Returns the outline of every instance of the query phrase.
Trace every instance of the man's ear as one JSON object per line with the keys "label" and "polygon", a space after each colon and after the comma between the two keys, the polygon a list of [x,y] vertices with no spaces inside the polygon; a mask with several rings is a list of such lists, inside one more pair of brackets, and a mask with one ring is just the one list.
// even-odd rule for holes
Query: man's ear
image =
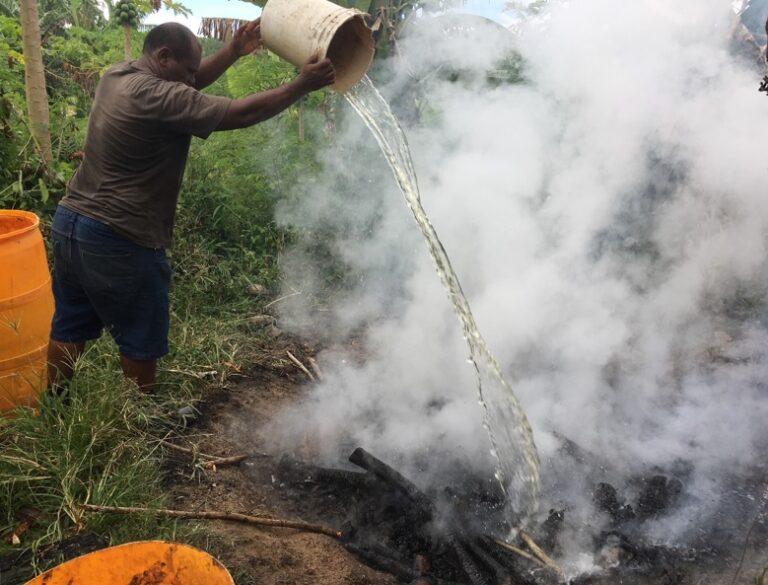
{"label": "man's ear", "polygon": [[156,51],[156,58],[159,63],[163,66],[167,66],[169,61],[173,58],[172,51],[167,47],[163,47]]}

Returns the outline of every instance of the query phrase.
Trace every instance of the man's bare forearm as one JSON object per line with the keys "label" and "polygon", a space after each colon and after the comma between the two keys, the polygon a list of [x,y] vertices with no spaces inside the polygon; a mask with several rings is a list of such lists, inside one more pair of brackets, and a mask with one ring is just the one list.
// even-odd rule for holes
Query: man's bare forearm
{"label": "man's bare forearm", "polygon": [[313,89],[298,77],[292,81],[273,89],[250,95],[232,102],[226,115],[216,130],[229,130],[248,127],[271,118],[284,110]]}

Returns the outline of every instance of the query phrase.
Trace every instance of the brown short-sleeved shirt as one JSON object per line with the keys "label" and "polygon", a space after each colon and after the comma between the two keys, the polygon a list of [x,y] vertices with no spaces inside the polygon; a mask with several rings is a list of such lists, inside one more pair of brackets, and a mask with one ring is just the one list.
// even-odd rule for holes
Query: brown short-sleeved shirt
{"label": "brown short-sleeved shirt", "polygon": [[192,135],[207,139],[223,118],[231,101],[227,98],[206,95],[182,83],[163,80],[134,61],[117,64],[106,72],[99,83],[89,119],[86,138],[84,160],[69,183],[61,205],[105,223],[138,245],[156,248],[170,247],[177,200]]}

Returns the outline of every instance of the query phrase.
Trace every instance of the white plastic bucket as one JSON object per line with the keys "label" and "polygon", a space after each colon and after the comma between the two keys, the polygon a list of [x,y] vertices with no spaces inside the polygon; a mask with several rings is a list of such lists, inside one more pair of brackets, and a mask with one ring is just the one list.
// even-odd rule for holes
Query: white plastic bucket
{"label": "white plastic bucket", "polygon": [[365,74],[372,62],[375,47],[370,28],[365,23],[362,11],[344,8],[326,0],[269,0],[263,9],[261,17],[261,34],[264,45],[280,57],[297,66],[305,64],[313,54],[318,53],[320,58],[329,57],[336,71],[336,81],[332,87],[336,92],[343,93],[357,83]]}

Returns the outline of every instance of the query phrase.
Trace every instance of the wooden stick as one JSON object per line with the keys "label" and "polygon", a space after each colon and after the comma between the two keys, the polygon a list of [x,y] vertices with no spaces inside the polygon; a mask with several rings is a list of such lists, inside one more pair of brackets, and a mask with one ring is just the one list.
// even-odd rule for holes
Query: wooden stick
{"label": "wooden stick", "polygon": [[521,549],[507,543],[499,539],[493,539],[496,544],[501,547],[519,556],[528,560],[533,561],[543,566],[545,566],[543,562],[529,553]]}
{"label": "wooden stick", "polygon": [[197,450],[193,448],[189,448],[177,445],[165,440],[161,439],[160,442],[161,444],[170,449],[183,453],[193,455],[198,455],[204,458],[206,455],[197,451]]}
{"label": "wooden stick", "polygon": [[563,571],[535,542],[527,533],[520,531],[520,537],[531,550],[534,555],[546,565],[556,571],[559,575],[563,575]]}
{"label": "wooden stick", "polygon": [[308,357],[308,360],[311,367],[316,376],[319,381],[323,381],[323,375],[320,369],[319,365],[315,359],[311,357]]}
{"label": "wooden stick", "polygon": [[237,513],[211,511],[207,512],[198,512],[161,509],[155,509],[136,507],[127,507],[105,506],[86,504],[79,504],[78,507],[85,511],[127,514],[138,513],[152,513],[160,516],[193,519],[223,520],[240,522],[249,524],[274,527],[287,528],[322,534],[335,538],[341,538],[341,532],[322,526],[296,521],[268,518],[255,517]]}
{"label": "wooden stick", "polygon": [[235,465],[241,462],[246,459],[249,455],[239,455],[235,456],[213,459],[202,463],[202,467],[206,469],[214,469],[218,467],[229,465]]}
{"label": "wooden stick", "polygon": [[221,466],[225,465],[236,464],[251,456],[258,457],[269,457],[269,454],[260,452],[224,457],[220,457],[200,452],[193,448],[189,448],[177,445],[161,438],[160,443],[173,450],[183,453],[201,457],[209,460],[204,463],[203,467],[208,468],[215,466]]}
{"label": "wooden stick", "polygon": [[276,299],[268,303],[264,306],[264,310],[268,309],[271,306],[288,298],[298,295],[302,294],[302,292],[300,291],[294,291],[293,293],[287,294]]}
{"label": "wooden stick", "polygon": [[289,351],[286,351],[287,355],[294,364],[307,375],[311,381],[315,381],[316,379],[312,373]]}

